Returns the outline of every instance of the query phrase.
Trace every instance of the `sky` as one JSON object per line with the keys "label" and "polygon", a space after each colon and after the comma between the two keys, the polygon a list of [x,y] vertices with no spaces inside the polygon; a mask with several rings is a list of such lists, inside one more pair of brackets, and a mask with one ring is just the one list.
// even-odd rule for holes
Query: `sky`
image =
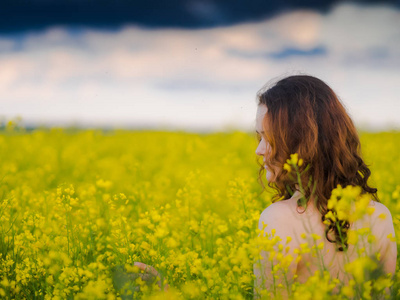
{"label": "sky", "polygon": [[343,1],[255,1],[249,4],[244,1],[169,1],[153,0],[140,2],[132,0],[105,1],[81,0],[38,1],[5,0],[0,6],[0,122],[19,117],[28,126],[71,126],[125,128],[141,128],[196,131],[215,131],[233,129],[254,130],[256,107],[256,92],[268,82],[292,74],[309,74],[324,80],[338,95],[358,127],[371,130],[400,129],[400,1],[347,2]]}

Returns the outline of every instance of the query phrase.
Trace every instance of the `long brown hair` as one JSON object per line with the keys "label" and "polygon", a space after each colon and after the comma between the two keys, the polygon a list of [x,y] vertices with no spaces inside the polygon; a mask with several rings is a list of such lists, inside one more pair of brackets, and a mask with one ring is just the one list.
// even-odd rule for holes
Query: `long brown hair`
{"label": "long brown hair", "polygon": [[[343,187],[350,185],[362,187],[363,193],[370,193],[377,202],[377,188],[370,187],[367,182],[371,174],[370,170],[361,158],[360,141],[354,124],[336,95],[332,89],[320,79],[306,75],[296,75],[283,78],[270,88],[260,90],[257,95],[259,105],[264,104],[268,109],[263,121],[265,138],[271,146],[271,153],[266,159],[267,166],[273,172],[275,180],[267,185],[276,189],[277,193],[275,200],[279,198],[288,199],[298,184],[297,180],[290,176],[282,167],[291,154],[296,153],[305,161],[300,168],[302,175],[301,181],[304,187],[306,200],[312,195],[316,205],[322,216],[322,221],[326,220],[324,216],[328,212],[327,203],[332,191],[339,184]],[[347,237],[346,232],[350,225],[347,221],[340,224],[341,230],[339,231],[335,224],[327,225],[325,234],[328,241],[336,244],[338,249],[342,251],[347,247]],[[259,174],[262,175],[265,167],[261,166]],[[306,185],[311,178],[313,185]]]}

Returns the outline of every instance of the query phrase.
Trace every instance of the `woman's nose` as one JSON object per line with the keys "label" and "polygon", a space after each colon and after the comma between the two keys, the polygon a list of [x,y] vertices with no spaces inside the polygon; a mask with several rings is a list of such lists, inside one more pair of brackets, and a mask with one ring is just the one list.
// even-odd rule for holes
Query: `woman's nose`
{"label": "woman's nose", "polygon": [[255,152],[257,156],[258,155],[263,156],[265,153],[265,149],[266,149],[265,145],[266,144],[261,141],[258,145],[258,146]]}

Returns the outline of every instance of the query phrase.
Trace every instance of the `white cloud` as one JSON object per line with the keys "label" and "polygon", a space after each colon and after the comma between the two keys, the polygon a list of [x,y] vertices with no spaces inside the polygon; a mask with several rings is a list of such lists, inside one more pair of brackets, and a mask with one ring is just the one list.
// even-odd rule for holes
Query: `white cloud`
{"label": "white cloud", "polygon": [[14,46],[14,42],[12,40],[3,38],[0,37],[0,52],[6,51],[10,51]]}
{"label": "white cloud", "polygon": [[[115,32],[88,30],[72,33],[64,28],[54,28],[47,31],[26,36],[22,41],[0,38],[0,109],[5,117],[20,115],[27,121],[44,122],[74,122],[125,125],[131,124],[160,125],[166,124],[186,128],[221,128],[225,124],[237,122],[238,126],[249,128],[254,126],[255,94],[264,83],[273,77],[292,72],[301,71],[321,78],[334,88],[343,100],[356,122],[382,126],[388,123],[400,125],[399,117],[400,47],[400,12],[389,7],[359,6],[352,4],[343,4],[335,8],[327,15],[309,11],[299,11],[283,14],[265,21],[211,29],[195,30],[152,30],[135,27],[127,27]],[[322,49],[320,55],[291,55],[291,50],[304,51]],[[287,53],[276,59],[278,53]]]}

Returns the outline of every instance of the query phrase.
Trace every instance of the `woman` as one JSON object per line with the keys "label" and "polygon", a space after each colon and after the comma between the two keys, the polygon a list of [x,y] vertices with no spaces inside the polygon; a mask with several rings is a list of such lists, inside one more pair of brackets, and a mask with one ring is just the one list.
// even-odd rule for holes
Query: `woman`
{"label": "woman", "polygon": [[[267,234],[279,236],[288,248],[287,254],[293,257],[287,270],[286,277],[274,278],[271,273],[271,264],[276,264],[275,258],[268,258],[268,252],[263,251],[259,264],[254,264],[255,284],[255,296],[263,289],[273,290],[278,285],[295,281],[304,282],[323,264],[333,278],[346,282],[347,278],[344,269],[347,257],[352,261],[357,255],[354,246],[346,243],[346,230],[366,227],[370,228],[377,241],[375,248],[369,250],[371,255],[379,253],[384,272],[395,274],[397,252],[396,243],[386,238],[390,234],[395,235],[390,212],[383,204],[379,203],[376,194],[377,190],[369,186],[367,182],[371,172],[360,156],[360,142],[355,128],[351,119],[331,88],[322,81],[312,76],[298,75],[284,78],[268,89],[261,90],[258,94],[258,108],[256,118],[256,130],[259,135],[259,144],[255,153],[262,157],[264,162],[260,172],[265,171],[269,185],[278,191],[275,200],[284,199],[267,207],[261,214],[258,227]],[[328,203],[331,193],[338,186],[360,186],[363,194],[368,193],[372,199],[369,205],[375,209],[370,210],[371,215],[351,224],[346,222],[338,229],[324,217],[329,212]],[[305,234],[312,234],[316,239],[320,238],[321,257],[314,257],[310,253],[302,255],[301,259],[295,259],[304,240]],[[304,161],[299,168],[301,173],[300,181],[285,163],[292,153],[298,153],[298,157]]]}

